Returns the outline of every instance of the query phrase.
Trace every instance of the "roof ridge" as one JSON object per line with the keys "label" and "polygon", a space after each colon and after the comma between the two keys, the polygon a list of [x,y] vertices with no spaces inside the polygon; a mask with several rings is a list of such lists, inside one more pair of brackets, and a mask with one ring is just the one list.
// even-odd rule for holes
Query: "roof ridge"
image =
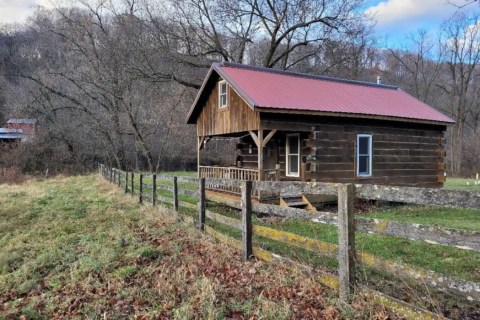
{"label": "roof ridge", "polygon": [[298,72],[285,70],[262,67],[258,66],[254,66],[236,63],[230,62],[222,62],[218,65],[223,66],[250,70],[254,71],[265,72],[289,76],[300,77],[312,79],[329,81],[350,84],[381,88],[398,90],[400,88],[393,85],[382,84],[378,84],[373,82],[362,81],[358,80],[352,80],[334,77],[322,75],[317,75]]}

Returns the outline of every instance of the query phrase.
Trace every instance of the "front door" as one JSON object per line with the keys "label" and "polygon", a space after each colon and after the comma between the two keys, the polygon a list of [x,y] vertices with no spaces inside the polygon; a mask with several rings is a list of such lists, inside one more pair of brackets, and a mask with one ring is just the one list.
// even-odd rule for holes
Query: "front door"
{"label": "front door", "polygon": [[286,141],[286,176],[291,177],[300,177],[300,134],[287,134]]}

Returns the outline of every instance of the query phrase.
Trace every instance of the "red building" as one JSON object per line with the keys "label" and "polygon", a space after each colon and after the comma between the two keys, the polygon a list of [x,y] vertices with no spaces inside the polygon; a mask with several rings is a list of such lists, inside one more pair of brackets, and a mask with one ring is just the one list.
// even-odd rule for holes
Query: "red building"
{"label": "red building", "polygon": [[25,139],[26,138],[33,137],[37,132],[37,122],[39,122],[35,119],[12,119],[8,120],[6,128],[11,129],[22,130]]}
{"label": "red building", "polygon": [[34,138],[37,133],[37,125],[38,121],[35,119],[10,119],[7,123],[6,128],[0,128],[0,143],[6,143],[21,142],[28,141]]}

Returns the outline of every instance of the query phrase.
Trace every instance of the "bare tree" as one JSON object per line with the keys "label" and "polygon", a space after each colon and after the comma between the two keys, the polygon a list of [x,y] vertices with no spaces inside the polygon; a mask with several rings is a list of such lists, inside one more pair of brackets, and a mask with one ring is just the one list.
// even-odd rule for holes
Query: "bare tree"
{"label": "bare tree", "polygon": [[[133,14],[136,10],[135,3],[125,0],[123,8],[105,1],[94,7],[85,1],[83,9],[75,8],[59,8],[54,11],[39,11],[32,20],[30,32],[36,34],[36,40],[30,44],[28,54],[24,55],[22,61],[27,60],[30,68],[23,70],[17,74],[32,84],[30,95],[32,100],[27,107],[33,113],[40,114],[63,130],[51,130],[52,136],[69,146],[69,151],[75,147],[67,137],[72,137],[72,128],[79,133],[76,136],[77,142],[88,140],[88,136],[97,141],[97,146],[114,165],[123,168],[127,166],[129,155],[133,154],[136,165],[153,171],[156,166],[158,138],[172,124],[170,120],[172,111],[169,104],[177,98],[170,85],[171,79],[160,80],[150,74],[152,69],[147,64],[153,62],[162,65],[166,63],[148,43],[149,29],[144,21]],[[34,52],[38,53],[38,59],[24,59]],[[141,58],[149,55],[149,62]],[[176,148],[179,153],[184,148]],[[91,131],[85,132],[86,126]],[[65,121],[65,127],[61,121]]]}
{"label": "bare tree", "polygon": [[[263,65],[261,66],[287,69],[317,54],[321,48],[320,44],[335,38],[339,39],[347,35],[358,33],[367,19],[359,13],[360,0],[250,0],[233,1],[221,0],[182,0],[170,2],[170,10],[166,16],[154,11],[150,6],[149,10],[151,18],[162,22],[155,25],[167,34],[164,38],[175,43],[177,61],[198,66],[206,66],[210,60],[220,60]],[[250,52],[261,46],[261,56]],[[185,59],[184,56],[201,58],[195,62],[190,59]]]}
{"label": "bare tree", "polygon": [[447,95],[449,99],[449,112],[456,122],[452,129],[450,142],[451,162],[451,170],[453,174],[460,174],[462,164],[465,124],[468,116],[474,105],[470,99],[473,81],[479,76],[478,69],[478,65],[480,61],[480,28],[478,16],[468,16],[461,12],[457,12],[454,17],[445,24],[443,30],[442,47],[444,59],[446,61],[443,65],[444,70],[438,84],[437,84]]}
{"label": "bare tree", "polygon": [[438,42],[432,41],[431,35],[424,30],[420,30],[415,34],[411,34],[408,38],[411,44],[407,49],[402,51],[390,49],[390,54],[400,63],[401,67],[404,71],[404,74],[408,75],[408,81],[412,93],[419,99],[425,102],[432,102],[432,92],[435,88],[441,68],[442,50],[439,50]]}
{"label": "bare tree", "polygon": [[98,1],[78,0],[75,7],[38,10],[25,27],[13,33],[12,51],[6,53],[8,67],[5,72],[7,99],[25,113],[43,120],[46,143],[66,151],[64,161],[83,162],[97,160],[108,161],[118,167],[135,167],[151,170],[160,170],[180,158],[191,157],[195,162],[195,143],[193,129],[184,124],[184,116],[211,63],[215,61],[230,61],[359,79],[370,79],[371,73],[376,71],[379,51],[371,46],[374,40],[369,23],[361,13],[360,0],[133,0]]}

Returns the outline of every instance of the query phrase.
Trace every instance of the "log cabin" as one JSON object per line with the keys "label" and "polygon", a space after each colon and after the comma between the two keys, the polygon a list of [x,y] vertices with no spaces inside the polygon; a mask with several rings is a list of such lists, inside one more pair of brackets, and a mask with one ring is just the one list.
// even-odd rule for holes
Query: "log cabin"
{"label": "log cabin", "polygon": [[[196,125],[198,144],[198,177],[249,180],[307,181],[343,183],[363,183],[398,186],[442,187],[444,179],[445,140],[444,135],[448,125],[454,123],[452,119],[395,86],[369,82],[357,81],[224,62],[213,64],[204,81],[188,114],[187,123]],[[228,163],[219,163],[213,166],[202,165],[202,149],[217,138],[232,139],[235,143],[222,151],[232,156]],[[235,193],[239,190],[222,190]]]}

